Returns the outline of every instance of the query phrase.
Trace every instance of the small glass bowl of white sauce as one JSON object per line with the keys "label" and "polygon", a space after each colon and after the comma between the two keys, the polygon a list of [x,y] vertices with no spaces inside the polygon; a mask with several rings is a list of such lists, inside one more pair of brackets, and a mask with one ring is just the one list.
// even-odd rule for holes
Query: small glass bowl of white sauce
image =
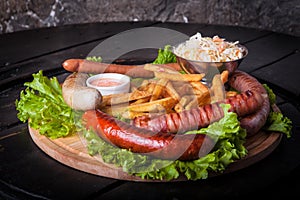
{"label": "small glass bowl of white sauce", "polygon": [[130,78],[129,76],[117,73],[104,73],[100,74],[94,75],[88,78],[86,82],[87,86],[93,88],[97,89],[103,96],[106,95],[115,94],[128,93],[130,90]]}

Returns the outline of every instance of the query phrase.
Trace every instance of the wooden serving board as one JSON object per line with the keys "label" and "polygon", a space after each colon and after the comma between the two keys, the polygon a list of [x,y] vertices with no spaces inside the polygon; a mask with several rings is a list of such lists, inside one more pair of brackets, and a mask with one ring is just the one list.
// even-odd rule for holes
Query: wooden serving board
{"label": "wooden serving board", "polygon": [[[29,132],[35,144],[47,154],[56,160],[70,167],[89,173],[105,177],[123,180],[150,182],[159,182],[156,180],[148,180],[142,179],[136,176],[130,175],[122,171],[122,169],[110,164],[105,163],[100,159],[89,155],[85,145],[78,134],[76,134],[64,138],[54,139],[50,139],[43,135],[39,134],[38,130],[32,129],[29,125]],[[260,132],[246,140],[245,146],[248,151],[248,155],[245,157],[229,165],[223,173],[229,173],[244,168],[261,160],[270,154],[277,146],[280,142],[282,137],[282,133],[267,133],[261,130]],[[183,176],[173,181],[187,181],[187,179]],[[208,176],[216,176],[221,174],[212,173]]]}

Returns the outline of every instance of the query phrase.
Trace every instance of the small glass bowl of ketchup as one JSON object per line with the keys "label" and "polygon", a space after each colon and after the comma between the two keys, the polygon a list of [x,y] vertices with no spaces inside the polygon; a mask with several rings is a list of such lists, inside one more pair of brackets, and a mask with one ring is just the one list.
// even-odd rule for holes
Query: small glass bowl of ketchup
{"label": "small glass bowl of ketchup", "polygon": [[97,89],[102,95],[117,94],[124,93],[128,93],[130,89],[130,77],[126,75],[115,73],[104,73],[100,74],[94,75],[88,78],[86,82],[87,86],[90,87]]}

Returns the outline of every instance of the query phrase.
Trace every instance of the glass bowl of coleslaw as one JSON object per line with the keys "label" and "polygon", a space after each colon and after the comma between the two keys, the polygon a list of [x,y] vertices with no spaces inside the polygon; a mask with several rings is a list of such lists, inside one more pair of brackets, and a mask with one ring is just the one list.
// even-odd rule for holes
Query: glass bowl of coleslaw
{"label": "glass bowl of coleslaw", "polygon": [[238,41],[234,42],[229,42],[224,39],[217,36],[211,37],[202,37],[201,33],[197,33],[192,36],[186,41],[175,46],[173,46],[172,50],[176,57],[179,64],[183,71],[193,74],[198,73],[205,73],[206,80],[214,76],[214,74],[223,72],[224,70],[228,70],[229,74],[230,74],[236,70],[242,61],[248,54],[248,49],[244,45],[240,45]]}

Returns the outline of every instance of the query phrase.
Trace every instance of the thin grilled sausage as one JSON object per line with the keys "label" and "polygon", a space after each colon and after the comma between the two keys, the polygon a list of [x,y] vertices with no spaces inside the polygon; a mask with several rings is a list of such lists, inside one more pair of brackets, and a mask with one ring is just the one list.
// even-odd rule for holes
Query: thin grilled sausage
{"label": "thin grilled sausage", "polygon": [[[68,59],[63,62],[62,65],[64,69],[70,72],[79,72],[96,74],[103,73],[118,73],[125,74],[131,77],[151,78],[154,77],[154,73],[151,71],[144,69],[144,65],[128,65],[112,64],[97,62],[80,59]],[[170,63],[163,66],[168,67],[176,70],[180,70],[179,64],[175,63]]]}

